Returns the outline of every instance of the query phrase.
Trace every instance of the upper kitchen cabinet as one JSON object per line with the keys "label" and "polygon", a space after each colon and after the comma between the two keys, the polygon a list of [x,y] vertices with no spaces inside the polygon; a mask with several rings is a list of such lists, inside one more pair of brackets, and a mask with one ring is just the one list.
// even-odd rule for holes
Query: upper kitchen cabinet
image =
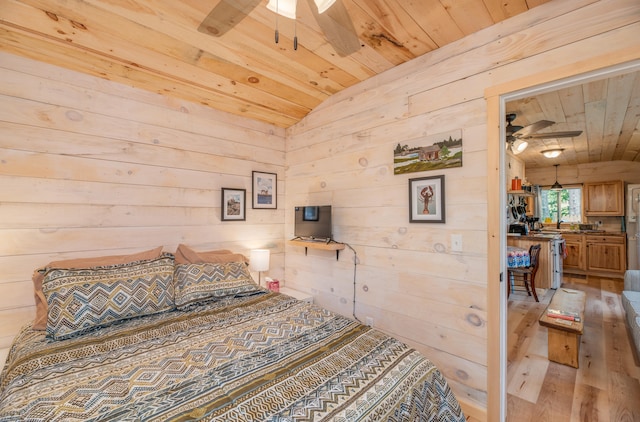
{"label": "upper kitchen cabinet", "polygon": [[583,189],[585,209],[585,216],[624,216],[624,181],[609,181],[607,182],[598,182],[584,183]]}

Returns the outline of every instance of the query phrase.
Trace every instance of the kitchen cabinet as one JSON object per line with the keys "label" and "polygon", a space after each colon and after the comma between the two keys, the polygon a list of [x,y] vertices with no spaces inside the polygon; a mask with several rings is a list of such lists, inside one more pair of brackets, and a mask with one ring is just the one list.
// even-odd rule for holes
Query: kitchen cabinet
{"label": "kitchen cabinet", "polygon": [[563,262],[564,271],[571,270],[580,270],[582,271],[586,269],[586,265],[585,242],[584,235],[580,234],[563,234],[563,238],[565,239],[565,243],[567,255]]}
{"label": "kitchen cabinet", "polygon": [[620,274],[624,273],[626,269],[626,248],[624,236],[590,235],[586,235],[587,257],[587,271],[612,272]]}
{"label": "kitchen cabinet", "polygon": [[626,269],[626,246],[624,234],[603,233],[593,234],[571,234],[563,233],[567,250],[567,256],[563,262],[563,271],[567,273],[598,275],[616,277],[622,277]]}
{"label": "kitchen cabinet", "polygon": [[585,209],[585,215],[590,216],[624,216],[624,181],[607,181],[609,182],[584,183],[583,190]]}

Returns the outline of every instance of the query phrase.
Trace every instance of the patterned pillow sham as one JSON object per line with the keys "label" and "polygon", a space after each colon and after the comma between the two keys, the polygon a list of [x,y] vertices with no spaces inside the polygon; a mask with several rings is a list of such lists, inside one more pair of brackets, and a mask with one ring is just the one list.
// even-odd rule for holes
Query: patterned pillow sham
{"label": "patterned pillow sham", "polygon": [[34,287],[34,295],[36,307],[36,316],[32,325],[32,329],[44,331],[46,330],[48,314],[48,307],[46,299],[42,291],[42,284],[46,271],[55,268],[61,269],[80,268],[85,268],[110,265],[130,263],[131,262],[155,258],[161,255],[163,246],[160,246],[153,249],[132,254],[126,255],[98,256],[99,257],[80,258],[56,261],[51,262],[44,267],[34,271],[32,279]]}
{"label": "patterned pillow sham", "polygon": [[50,269],[44,276],[42,289],[48,305],[47,335],[54,340],[60,340],[72,337],[98,327],[103,327],[121,320],[175,309],[173,280],[174,266],[173,254],[164,253],[156,258],[126,263],[78,269]]}
{"label": "patterned pillow sham", "polygon": [[176,265],[174,277],[175,283],[175,304],[178,309],[184,309],[195,303],[202,302],[217,298],[260,290],[252,278],[244,262],[228,262],[226,263],[210,263],[182,264]]}
{"label": "patterned pillow sham", "polygon": [[184,244],[179,244],[174,254],[176,264],[218,263],[237,262],[241,261],[244,262],[248,262],[247,258],[242,254],[232,253],[231,251],[223,249],[219,250],[203,251],[199,252]]}

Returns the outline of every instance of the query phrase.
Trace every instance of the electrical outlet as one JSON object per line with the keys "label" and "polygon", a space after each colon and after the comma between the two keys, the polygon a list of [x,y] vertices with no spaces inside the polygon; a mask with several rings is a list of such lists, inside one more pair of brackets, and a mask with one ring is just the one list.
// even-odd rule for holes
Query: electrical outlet
{"label": "electrical outlet", "polygon": [[462,235],[460,234],[451,234],[451,250],[455,252],[461,252],[462,250]]}
{"label": "electrical outlet", "polygon": [[370,327],[373,327],[374,323],[374,319],[371,317],[366,317],[365,320],[365,324]]}

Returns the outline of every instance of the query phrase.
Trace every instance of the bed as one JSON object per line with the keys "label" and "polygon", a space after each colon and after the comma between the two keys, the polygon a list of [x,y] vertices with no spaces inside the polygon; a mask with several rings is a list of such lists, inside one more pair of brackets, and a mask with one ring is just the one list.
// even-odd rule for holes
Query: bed
{"label": "bed", "polygon": [[[78,306],[80,294],[64,284],[67,277],[91,293],[86,303],[123,302],[124,295],[113,291],[113,283],[105,282],[105,274],[95,275],[96,268],[111,274],[126,269],[125,281],[131,285],[131,263],[81,269],[47,270],[44,282],[44,296],[49,304],[47,330],[39,331],[29,324],[16,336],[0,378],[0,421],[94,421],[103,420],[126,421],[322,421],[465,421],[460,406],[441,372],[425,357],[388,335],[322,308],[255,285],[244,263],[199,263],[175,264],[172,256],[165,254],[151,260],[135,261],[135,265],[161,262],[160,276],[152,270],[153,280],[146,291],[155,291],[151,313],[139,288],[131,290],[129,297],[138,300],[133,309],[145,308],[144,315],[111,315],[97,322],[95,316],[74,325],[69,322],[69,311],[56,302],[52,291],[64,291],[63,299]],[[156,305],[170,297],[174,303],[167,309]],[[134,269],[135,274],[149,274],[148,267]],[[97,277],[102,287],[98,290],[92,283]],[[160,287],[170,290],[174,290],[163,296]],[[215,295],[211,295],[211,285],[215,285]]]}

